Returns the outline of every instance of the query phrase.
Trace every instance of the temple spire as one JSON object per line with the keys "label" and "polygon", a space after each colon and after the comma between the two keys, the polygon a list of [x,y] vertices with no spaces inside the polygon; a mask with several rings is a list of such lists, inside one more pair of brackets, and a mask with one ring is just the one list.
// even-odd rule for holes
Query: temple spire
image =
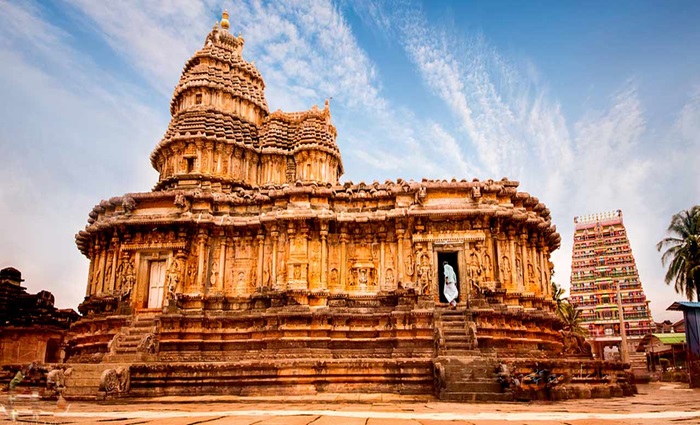
{"label": "temple spire", "polygon": [[222,17],[220,25],[222,29],[227,30],[230,28],[229,15],[228,11],[226,10],[224,10],[222,14]]}

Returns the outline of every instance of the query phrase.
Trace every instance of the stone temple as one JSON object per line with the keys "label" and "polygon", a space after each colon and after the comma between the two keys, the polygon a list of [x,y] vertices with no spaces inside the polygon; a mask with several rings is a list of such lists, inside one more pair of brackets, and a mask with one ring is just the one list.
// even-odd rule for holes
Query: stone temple
{"label": "stone temple", "polygon": [[[71,327],[65,362],[74,366],[65,396],[109,395],[142,396],[177,394],[237,394],[343,392],[384,392],[406,394],[432,394],[451,400],[506,400],[512,397],[497,380],[495,370],[502,361],[525,373],[543,367],[565,379],[609,377],[599,395],[614,395],[629,390],[621,364],[596,361],[575,351],[562,333],[550,290],[551,252],[561,244],[548,209],[535,197],[517,190],[518,181],[501,180],[340,182],[343,166],[329,105],[300,112],[269,111],[264,93],[265,83],[255,66],[242,58],[244,39],[229,32],[228,13],[207,36],[203,47],[187,61],[170,103],[171,123],[149,159],[160,175],[153,191],[114,197],[94,206],[85,229],[76,236],[78,249],[90,260],[86,297],[79,307],[83,317]],[[460,294],[456,310],[449,309],[443,295],[443,260],[451,263],[457,275]]]}

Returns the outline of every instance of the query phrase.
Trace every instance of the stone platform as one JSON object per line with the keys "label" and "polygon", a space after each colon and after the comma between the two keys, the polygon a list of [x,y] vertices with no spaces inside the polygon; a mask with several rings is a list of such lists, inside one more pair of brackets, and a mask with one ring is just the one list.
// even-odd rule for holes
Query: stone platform
{"label": "stone platform", "polygon": [[[242,425],[303,424],[325,425],[329,424],[372,425],[421,424],[426,425],[449,424],[462,425],[526,424],[549,425],[566,423],[577,425],[609,424],[622,425],[651,425],[675,423],[700,423],[700,389],[690,389],[684,384],[653,383],[639,386],[639,394],[631,398],[611,398],[591,400],[572,400],[554,404],[543,402],[521,403],[494,403],[486,405],[440,402],[429,396],[411,396],[391,394],[324,394],[301,396],[240,397],[232,396],[182,397],[177,396],[115,401],[109,403],[63,402],[59,403],[44,401],[33,404],[23,401],[17,402],[18,420],[32,423],[34,414],[37,423],[67,424],[93,424],[97,422],[123,425],[137,423],[151,425],[234,424]],[[0,423],[10,423],[8,412],[0,412]],[[0,396],[0,403],[7,407],[7,396]]]}

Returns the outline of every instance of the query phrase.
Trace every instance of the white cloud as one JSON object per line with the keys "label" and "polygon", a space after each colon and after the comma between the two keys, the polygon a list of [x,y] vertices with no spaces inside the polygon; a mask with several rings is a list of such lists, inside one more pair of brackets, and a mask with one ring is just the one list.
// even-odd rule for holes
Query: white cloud
{"label": "white cloud", "polygon": [[[546,78],[530,60],[521,67],[505,58],[481,35],[466,36],[435,27],[420,10],[404,4],[399,12],[374,2],[348,3],[389,45],[396,37],[432,97],[449,112],[445,118],[431,111],[416,112],[397,105],[383,87],[382,75],[359,42],[339,8],[329,1],[268,2],[240,0],[222,5],[231,11],[231,32],[242,32],[246,40],[244,58],[254,59],[264,78],[270,109],[303,110],[330,97],[348,178],[365,181],[404,178],[499,178],[506,174],[549,206],[562,235],[563,247],[554,255],[559,283],[568,283],[574,215],[622,208],[644,284],[652,299],[657,321],[670,290],[658,280],[662,272],[654,244],[661,237],[671,214],[700,198],[696,161],[700,154],[700,90],[694,91],[665,139],[651,148],[644,109],[636,90],[641,81],[629,81],[609,99],[609,108],[567,121],[557,100],[547,91]],[[201,47],[222,6],[214,2],[169,1],[164,3],[136,1],[104,2],[69,0],[86,28],[95,32],[116,52],[116,59],[151,87],[130,85],[122,76],[109,74],[106,59],[70,48],[76,44],[69,27],[56,28],[38,3],[0,3],[0,86],[5,97],[0,125],[0,150],[13,165],[0,171],[0,214],[14,218],[1,225],[0,257],[19,267],[43,288],[69,288],[68,305],[74,306],[84,293],[87,264],[72,245],[72,235],[83,227],[89,208],[103,198],[149,187],[157,180],[148,163],[148,155],[166,129],[168,100],[185,60]],[[143,102],[155,90],[158,107]]]}
{"label": "white cloud", "polygon": [[[45,10],[32,3],[11,5],[2,2],[0,17],[0,90],[3,94],[0,117],[0,152],[6,165],[0,168],[0,251],[1,267],[14,266],[24,273],[29,291],[48,289],[56,295],[57,304],[62,307],[75,307],[83,299],[87,274],[87,261],[74,247],[74,234],[84,226],[90,208],[113,191],[145,190],[152,185],[154,178],[148,162],[148,153],[162,133],[165,124],[157,114],[137,101],[130,88],[95,66],[91,59],[72,48],[70,35],[42,19]],[[143,158],[138,163],[131,160],[135,157]],[[20,30],[26,25],[33,30]]]}

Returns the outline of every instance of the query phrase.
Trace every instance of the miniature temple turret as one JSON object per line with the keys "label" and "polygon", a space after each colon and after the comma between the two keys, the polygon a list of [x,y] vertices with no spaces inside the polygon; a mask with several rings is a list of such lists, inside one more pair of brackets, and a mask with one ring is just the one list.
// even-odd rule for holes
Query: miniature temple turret
{"label": "miniature temple turret", "polygon": [[342,171],[339,149],[335,143],[336,129],[331,123],[329,105],[320,111],[317,107],[299,113],[269,112],[264,93],[265,84],[256,67],[242,57],[244,39],[229,32],[228,15],[226,11],[220,25],[215,25],[207,37],[203,48],[187,61],[179,82],[174,91],[170,108],[172,118],[165,135],[151,155],[151,163],[161,175],[155,189],[202,188],[229,193],[233,188],[288,183],[299,181],[336,184]]}
{"label": "miniature temple turret", "polygon": [[[445,356],[471,356],[486,369],[495,367],[493,353],[518,359],[557,359],[565,348],[551,295],[552,253],[561,243],[549,210],[535,197],[517,190],[518,182],[506,179],[361,182],[340,182],[343,166],[328,101],[303,112],[268,111],[263,79],[253,65],[242,58],[244,38],[230,34],[227,13],[206,38],[205,44],[186,64],[171,103],[172,122],[150,157],[160,177],[152,192],[132,193],[102,201],[90,212],[87,227],[75,237],[79,250],[90,260],[86,297],[79,307],[84,317],[72,327],[68,353],[70,362],[139,363],[130,379],[132,395],[207,393],[291,389],[302,391],[378,391],[443,394],[445,379],[467,383],[466,368],[445,361]],[[452,266],[460,293],[455,311],[446,311],[443,262]],[[454,369],[445,376],[447,362]]]}

